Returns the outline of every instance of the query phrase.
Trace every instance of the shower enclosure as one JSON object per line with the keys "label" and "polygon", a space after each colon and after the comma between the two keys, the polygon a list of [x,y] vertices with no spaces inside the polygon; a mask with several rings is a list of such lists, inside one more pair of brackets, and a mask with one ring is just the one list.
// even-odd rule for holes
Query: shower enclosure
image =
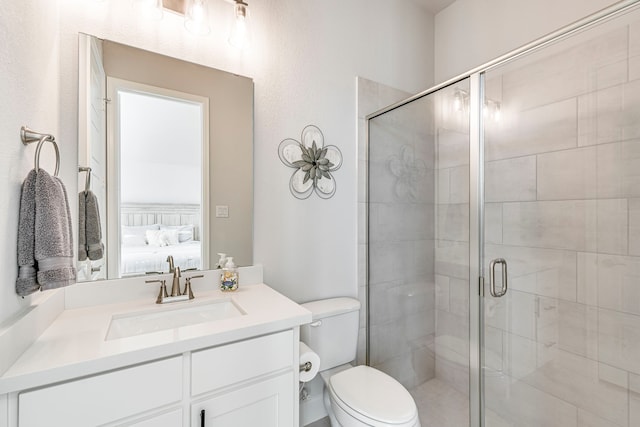
{"label": "shower enclosure", "polygon": [[419,408],[423,427],[498,426],[595,426],[628,427],[640,425],[640,7],[628,0],[466,75],[368,116],[367,362],[393,376],[410,390]]}

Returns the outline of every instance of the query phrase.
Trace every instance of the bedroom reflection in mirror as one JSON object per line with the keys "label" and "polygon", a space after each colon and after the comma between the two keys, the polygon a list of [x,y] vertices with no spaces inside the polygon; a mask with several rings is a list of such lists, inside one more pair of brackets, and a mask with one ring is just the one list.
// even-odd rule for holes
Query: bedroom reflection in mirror
{"label": "bedroom reflection in mirror", "polygon": [[108,77],[107,90],[113,114],[109,114],[108,135],[110,159],[107,163],[116,169],[110,176],[117,176],[117,182],[107,192],[109,242],[119,242],[109,246],[109,277],[123,277],[168,271],[167,256],[172,255],[176,267],[183,269],[203,269],[203,237],[208,234],[203,230],[202,209],[205,205],[202,176],[208,176],[203,171],[208,130],[208,98]]}

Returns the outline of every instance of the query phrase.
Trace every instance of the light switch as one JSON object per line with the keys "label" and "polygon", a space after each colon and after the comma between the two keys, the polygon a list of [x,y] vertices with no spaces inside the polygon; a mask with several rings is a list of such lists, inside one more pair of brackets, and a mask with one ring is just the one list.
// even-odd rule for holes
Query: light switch
{"label": "light switch", "polygon": [[229,207],[226,205],[216,205],[216,217],[219,218],[228,218],[229,216]]}

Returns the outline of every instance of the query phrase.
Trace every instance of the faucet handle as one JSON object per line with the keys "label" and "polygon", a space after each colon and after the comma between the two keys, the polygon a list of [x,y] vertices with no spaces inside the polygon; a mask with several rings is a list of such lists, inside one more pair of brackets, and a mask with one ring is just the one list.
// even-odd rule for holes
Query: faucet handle
{"label": "faucet handle", "polygon": [[191,286],[191,279],[203,278],[205,276],[203,275],[198,275],[194,276],[186,277],[185,282],[185,286],[184,291],[182,295],[188,295],[190,300],[191,299],[195,298],[194,297]]}
{"label": "faucet handle", "polygon": [[158,296],[156,302],[158,304],[162,304],[164,298],[169,296],[166,287],[166,280],[148,280],[144,282],[147,283],[160,283],[160,288]]}

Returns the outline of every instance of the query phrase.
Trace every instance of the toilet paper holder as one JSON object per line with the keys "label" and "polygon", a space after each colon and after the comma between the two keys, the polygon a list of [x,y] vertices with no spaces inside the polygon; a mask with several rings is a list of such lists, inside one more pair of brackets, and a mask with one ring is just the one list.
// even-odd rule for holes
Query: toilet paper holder
{"label": "toilet paper holder", "polygon": [[308,361],[303,364],[300,364],[299,368],[300,370],[300,372],[309,372],[312,368],[312,363]]}

